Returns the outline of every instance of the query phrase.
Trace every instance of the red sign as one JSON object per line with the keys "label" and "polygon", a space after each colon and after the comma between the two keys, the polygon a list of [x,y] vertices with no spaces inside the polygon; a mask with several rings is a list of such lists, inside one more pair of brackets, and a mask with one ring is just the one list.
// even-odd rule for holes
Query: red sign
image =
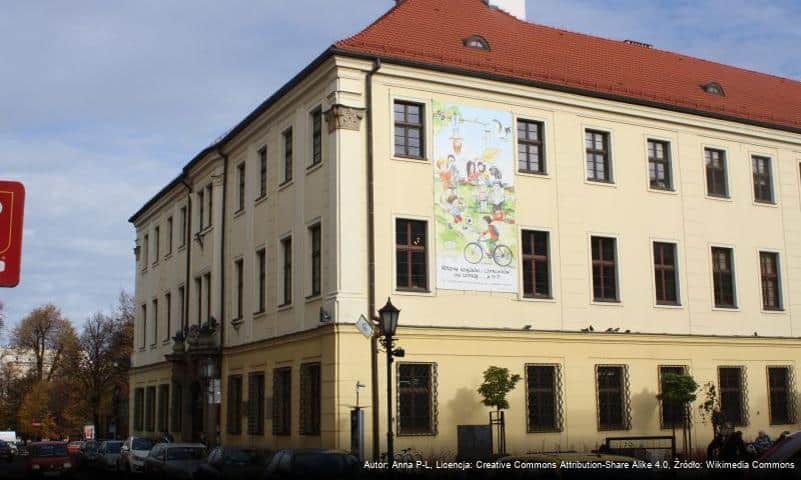
{"label": "red sign", "polygon": [[23,183],[8,181],[0,181],[0,287],[14,287],[19,283],[20,275],[23,221],[24,197],[25,193]]}

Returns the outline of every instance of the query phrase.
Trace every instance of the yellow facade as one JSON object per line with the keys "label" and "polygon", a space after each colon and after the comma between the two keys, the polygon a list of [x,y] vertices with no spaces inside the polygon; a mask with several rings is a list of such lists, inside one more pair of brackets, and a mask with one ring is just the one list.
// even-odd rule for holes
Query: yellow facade
{"label": "yellow facade", "polygon": [[[241,445],[350,448],[349,413],[356,400],[356,382],[367,385],[359,398],[367,413],[367,455],[372,455],[372,409],[378,406],[380,449],[384,451],[385,410],[383,366],[378,375],[379,404],[372,404],[370,344],[352,325],[367,311],[371,288],[380,307],[387,296],[402,310],[397,341],[407,354],[397,362],[436,364],[432,409],[436,434],[398,436],[396,448],[411,447],[436,456],[456,451],[456,425],[487,423],[487,411],[476,392],[483,370],[494,364],[525,376],[510,396],[507,417],[507,447],[510,452],[595,449],[608,436],[668,434],[659,422],[659,366],[685,366],[699,384],[719,384],[718,367],[741,366],[748,423],[741,427],[748,438],[763,429],[774,435],[799,424],[770,425],[767,367],[784,366],[795,372],[801,345],[801,196],[799,189],[801,138],[798,134],[530,87],[388,64],[369,77],[373,62],[331,55],[216,148],[204,152],[185,169],[182,178],[134,218],[139,246],[158,224],[163,242],[166,222],[192,199],[187,247],[174,246],[172,256],[137,263],[137,302],[148,309],[159,299],[158,338],[143,338],[143,310],[137,320],[131,405],[135,388],[170,382],[170,369],[162,363],[173,347],[167,335],[164,295],[171,291],[172,309],[179,309],[175,292],[185,287],[187,311],[171,314],[171,331],[216,319],[222,326],[214,333],[223,389],[219,417],[220,442]],[[412,293],[395,288],[395,218],[426,220],[430,239],[434,237],[434,175],[430,111],[435,100],[510,112],[514,117],[543,121],[548,165],[547,175],[516,174],[517,228],[550,232],[552,299],[529,299],[518,293],[436,290],[435,241],[427,251],[429,291]],[[530,433],[526,425],[526,365],[558,365],[563,428],[551,433]],[[264,434],[247,434],[247,415],[241,415],[241,433],[228,433],[226,380],[234,374],[243,376],[242,400],[248,399],[247,375],[252,372],[265,372]],[[628,430],[600,431],[595,371],[598,365],[625,365]],[[393,101],[414,101],[427,107],[426,159],[412,160],[393,157]],[[591,234],[617,238],[619,303],[592,301]],[[680,305],[662,307],[655,302],[652,241],[677,243]],[[610,133],[614,184],[599,184],[585,180],[584,131],[589,128]],[[737,309],[714,307],[710,249],[715,246],[733,247]],[[300,365],[311,362],[320,363],[320,433],[300,434]],[[646,140],[669,141],[675,190],[667,192],[649,189]],[[291,366],[291,422],[289,435],[272,434],[273,370]],[[779,252],[782,311],[762,309],[759,251]],[[730,199],[706,195],[704,147],[714,147],[727,151]],[[753,153],[772,158],[775,204],[754,202],[751,167]],[[375,285],[369,285],[368,190],[368,132],[365,112],[372,112],[374,208]],[[322,163],[311,165],[311,112],[341,107],[349,118],[326,115],[322,128]],[[312,294],[309,226],[321,225],[321,291]],[[282,239],[292,236],[292,300],[284,305]],[[198,230],[198,190],[212,186],[212,226]],[[266,256],[265,312],[258,312],[258,252],[263,248]],[[284,182],[284,131],[293,128],[292,181]],[[695,447],[706,446],[712,430],[694,407]],[[268,184],[266,196],[260,196],[260,149],[267,146]],[[238,210],[238,165],[245,165],[245,207]],[[242,310],[239,316],[236,263],[244,264]],[[366,102],[368,81],[372,89],[372,104]],[[193,283],[200,278],[200,298]],[[186,255],[191,250],[188,276]]]}

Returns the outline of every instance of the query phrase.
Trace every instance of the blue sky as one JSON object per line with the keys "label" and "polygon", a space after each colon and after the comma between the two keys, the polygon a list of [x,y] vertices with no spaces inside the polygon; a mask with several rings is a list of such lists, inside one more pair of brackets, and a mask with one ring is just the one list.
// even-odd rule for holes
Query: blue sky
{"label": "blue sky", "polygon": [[[133,290],[133,230],[126,219],[175,175],[192,156],[237,122],[334,41],[357,32],[393,5],[394,0],[206,0],[70,1],[44,0],[35,2],[0,0],[0,177],[25,181],[28,193],[24,242],[23,280],[17,289],[0,289],[0,298],[6,305],[7,323],[13,325],[34,307],[51,301],[78,325],[93,311],[111,308],[119,289]],[[617,39],[636,39],[665,49],[801,80],[801,7],[796,0],[763,2],[738,0],[657,1],[623,0],[528,0],[529,21]]]}

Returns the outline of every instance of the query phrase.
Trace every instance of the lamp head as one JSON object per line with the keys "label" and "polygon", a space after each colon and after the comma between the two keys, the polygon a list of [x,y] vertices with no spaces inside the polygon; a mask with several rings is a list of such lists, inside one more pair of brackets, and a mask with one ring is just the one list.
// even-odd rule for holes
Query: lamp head
{"label": "lamp head", "polygon": [[379,325],[381,329],[381,333],[386,336],[394,336],[397,328],[400,310],[393,305],[389,297],[386,303],[379,311]]}

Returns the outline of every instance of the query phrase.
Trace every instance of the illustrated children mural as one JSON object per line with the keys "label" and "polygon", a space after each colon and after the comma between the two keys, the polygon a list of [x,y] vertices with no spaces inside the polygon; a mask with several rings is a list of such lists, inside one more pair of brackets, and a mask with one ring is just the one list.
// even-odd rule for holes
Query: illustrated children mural
{"label": "illustrated children mural", "polygon": [[[516,254],[517,233],[515,225],[514,162],[511,129],[512,117],[509,112],[495,111],[454,104],[445,104],[435,101],[433,111],[435,170],[434,175],[437,257],[437,288],[488,291],[517,291],[516,263],[512,261]],[[494,250],[500,246],[503,253],[503,261],[499,262]]]}

